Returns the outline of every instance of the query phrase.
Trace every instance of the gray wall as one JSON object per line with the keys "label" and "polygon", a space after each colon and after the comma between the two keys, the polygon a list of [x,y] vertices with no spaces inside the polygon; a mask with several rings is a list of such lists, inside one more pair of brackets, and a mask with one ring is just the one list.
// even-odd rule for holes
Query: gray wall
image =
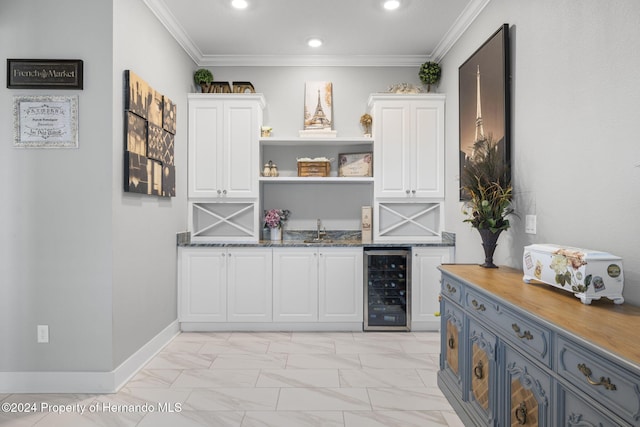
{"label": "gray wall", "polygon": [[[114,0],[113,105],[113,169],[112,173],[113,247],[113,342],[114,366],[119,364],[177,318],[176,263],[176,233],[186,230],[187,206],[186,202],[187,182],[187,93],[192,90],[192,77],[195,67],[190,59],[141,0]],[[123,72],[127,69],[132,70],[156,90],[168,97],[177,105],[177,131],[175,139],[176,187],[177,196],[173,198],[162,198],[130,194],[122,192],[123,160],[122,139],[123,119]]]}
{"label": "gray wall", "polygon": [[[481,261],[483,257],[479,233],[462,223],[461,204],[457,202],[458,174],[458,68],[503,22],[511,25],[513,87],[512,124],[513,170],[517,210],[521,217],[513,220],[513,228],[500,238],[497,257],[499,263],[521,268],[523,246],[532,243],[555,243],[605,251],[624,257],[625,301],[640,305],[640,254],[637,241],[640,231],[637,215],[640,210],[640,147],[638,143],[638,114],[640,103],[640,86],[637,82],[637,70],[640,65],[640,3],[635,0],[604,2],[596,0],[548,0],[532,2],[525,0],[492,0],[442,61],[444,73],[441,90],[447,94],[446,125],[447,150],[446,155],[447,229],[457,234],[456,261],[465,263]],[[537,235],[524,234],[525,214],[537,214]]]}
{"label": "gray wall", "polygon": [[[112,10],[110,1],[65,0],[57,2],[26,0],[17,2],[4,0],[0,4],[0,48],[3,64],[6,58],[76,58],[84,60],[84,91],[52,90],[9,90],[4,83],[0,86],[0,170],[4,191],[0,208],[0,332],[0,371],[109,371],[112,367],[112,232],[111,188],[113,134],[111,101],[113,94],[111,56]],[[13,95],[79,95],[79,149],[13,149],[13,128],[12,99]],[[36,344],[36,324],[48,324],[50,328],[50,344]]]}
{"label": "gray wall", "polygon": [[[0,338],[0,371],[111,371],[176,319],[176,262],[175,232],[186,230],[186,94],[190,89],[193,64],[140,0],[63,0],[55,2],[31,0],[17,2],[2,0],[0,4],[0,50],[6,58],[76,58],[84,60],[84,91],[10,90],[0,84],[0,170],[5,192],[0,208]],[[178,108],[178,132],[176,136],[177,198],[170,199],[123,194],[123,76],[123,69],[132,69],[157,90],[173,99]],[[12,95],[79,95],[79,149],[53,150],[13,148]],[[50,344],[36,344],[36,324],[49,324]],[[42,27],[55,33],[43,38]]]}

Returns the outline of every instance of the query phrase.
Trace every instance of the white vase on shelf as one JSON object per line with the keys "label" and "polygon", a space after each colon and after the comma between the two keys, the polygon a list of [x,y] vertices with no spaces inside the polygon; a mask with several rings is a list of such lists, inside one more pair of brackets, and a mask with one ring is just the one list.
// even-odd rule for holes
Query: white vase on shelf
{"label": "white vase on shelf", "polygon": [[282,239],[282,228],[278,227],[274,228],[270,228],[270,240],[273,241],[281,241]]}

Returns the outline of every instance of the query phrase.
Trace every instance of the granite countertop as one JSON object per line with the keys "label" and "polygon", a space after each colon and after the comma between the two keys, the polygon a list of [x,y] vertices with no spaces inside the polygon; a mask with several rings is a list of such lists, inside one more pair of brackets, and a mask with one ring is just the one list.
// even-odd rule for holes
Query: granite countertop
{"label": "granite countertop", "polygon": [[193,242],[189,241],[179,242],[177,246],[184,247],[272,247],[276,248],[281,247],[383,247],[406,247],[410,246],[423,247],[448,247],[455,246],[455,234],[451,233],[443,232],[441,239],[427,242],[394,241],[374,242],[366,243],[362,242],[360,231],[327,231],[327,234],[322,241],[312,242],[308,242],[316,237],[315,231],[286,231],[282,241],[261,240],[257,242]]}

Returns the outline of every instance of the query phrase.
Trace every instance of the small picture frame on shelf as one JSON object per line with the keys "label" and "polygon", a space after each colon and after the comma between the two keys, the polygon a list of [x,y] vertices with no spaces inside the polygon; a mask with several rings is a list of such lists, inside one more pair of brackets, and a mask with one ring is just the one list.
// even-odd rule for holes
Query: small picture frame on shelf
{"label": "small picture frame on shelf", "polygon": [[373,177],[373,152],[363,152],[361,153],[345,153],[339,154],[339,160],[338,177]]}

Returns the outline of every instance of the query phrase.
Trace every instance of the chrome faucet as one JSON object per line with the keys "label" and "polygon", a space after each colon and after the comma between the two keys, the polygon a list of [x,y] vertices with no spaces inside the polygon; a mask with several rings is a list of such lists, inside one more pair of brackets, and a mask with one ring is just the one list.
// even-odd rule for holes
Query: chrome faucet
{"label": "chrome faucet", "polygon": [[317,240],[319,240],[323,239],[326,235],[326,229],[323,230],[321,226],[321,220],[319,219],[317,219]]}

